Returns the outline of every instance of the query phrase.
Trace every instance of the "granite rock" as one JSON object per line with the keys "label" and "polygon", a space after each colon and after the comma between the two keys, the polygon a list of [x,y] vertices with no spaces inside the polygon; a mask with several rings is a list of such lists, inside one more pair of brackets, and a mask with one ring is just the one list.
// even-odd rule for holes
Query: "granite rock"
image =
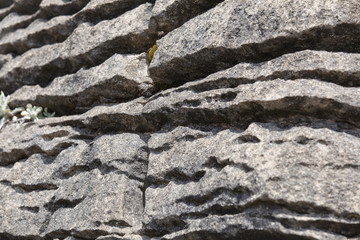
{"label": "granite rock", "polygon": [[44,153],[50,157],[55,156],[64,149],[78,142],[77,137],[82,135],[81,133],[71,127],[55,127],[41,128],[38,124],[31,123],[23,124],[27,126],[25,127],[19,123],[8,124],[0,133],[2,141],[0,143],[0,166],[7,166],[19,161],[27,158],[34,154],[40,153]]}
{"label": "granite rock", "polygon": [[65,237],[70,235],[84,239],[94,239],[100,236],[113,233],[121,236],[135,231],[141,228],[141,224],[140,217],[143,211],[142,192],[140,189],[141,184],[137,181],[129,179],[126,176],[113,173],[103,175],[96,169],[90,172],[81,173],[64,182],[54,194],[54,196],[46,206],[52,214],[49,222],[42,235],[53,238],[58,237]]}
{"label": "granite rock", "polygon": [[50,44],[56,42],[60,42],[66,39],[70,34],[76,25],[70,16],[59,16],[47,21],[43,19],[37,19],[31,23],[28,27],[19,29],[13,32],[9,33],[5,35],[0,40],[0,52],[4,54],[7,53],[13,53],[20,54],[32,48],[37,48],[47,44]]}
{"label": "granite rock", "polygon": [[1,54],[0,57],[0,71],[1,69],[4,64],[12,59],[12,56],[10,54],[4,55]]}
{"label": "granite rock", "polygon": [[23,15],[24,14],[31,14],[35,12],[39,9],[39,6],[42,1],[43,0],[13,0],[14,4],[13,11],[14,11]]}
{"label": "granite rock", "polygon": [[55,79],[45,88],[38,86],[25,86],[20,89],[11,95],[10,106],[25,106],[28,102],[37,105],[45,106],[60,114],[67,114],[73,112],[83,112],[89,109],[95,104],[120,102],[137,97],[142,94],[152,89],[152,80],[148,75],[146,54],[134,55],[125,55],[115,54],[103,63],[95,67],[86,70],[82,69],[74,74],[62,76]]}
{"label": "granite rock", "polygon": [[[3,189],[2,194],[10,202],[17,197],[16,210],[14,202],[2,210],[2,216],[9,216],[12,222],[3,222],[2,226],[12,223],[13,227],[9,229],[0,228],[8,234],[3,236],[22,236],[26,237],[40,235],[47,239],[63,238],[70,235],[81,238],[94,239],[103,235],[116,234],[120,236],[138,231],[142,227],[141,220],[143,209],[143,187],[147,166],[147,159],[148,155],[147,144],[137,134],[120,134],[116,135],[99,137],[89,144],[89,137],[79,136],[77,142],[50,157],[43,153],[30,155],[27,160],[17,162],[11,167],[0,167],[1,178],[0,185]],[[21,223],[29,231],[23,232],[15,222]],[[36,136],[32,137],[33,144],[39,144]],[[18,175],[27,175],[19,180]],[[35,200],[41,197],[41,201]],[[58,139],[53,141],[62,142]],[[28,216],[24,219],[24,214]]]}
{"label": "granite rock", "polygon": [[29,50],[24,54],[15,58],[9,63],[4,65],[0,73],[0,87],[4,92],[9,93],[17,89],[22,85],[32,85],[38,83],[44,86],[57,76],[75,72],[82,67],[90,67],[99,64],[115,53],[134,53],[143,51],[151,45],[152,38],[148,33],[147,25],[151,15],[152,4],[143,4],[137,8],[124,14],[119,17],[112,20],[103,21],[93,26],[88,23],[84,23],[78,26],[74,31],[64,42],[50,45],[46,45],[40,48]]}
{"label": "granite rock", "polygon": [[261,63],[240,63],[231,68],[212,74],[201,80],[187,83],[180,87],[177,91],[186,89],[196,92],[200,92],[213,89],[228,88],[233,88],[243,84],[249,84],[258,81],[264,81],[273,80],[278,78],[290,80],[302,79],[314,79],[325,82],[331,82],[346,87],[358,87],[360,83],[359,79],[360,75],[360,54],[306,50],[294,53],[286,54],[280,57]]}
{"label": "granite rock", "polygon": [[[358,120],[360,116],[359,108],[360,88],[347,88],[334,84],[311,79],[300,79],[292,80],[274,79],[276,80],[254,82],[254,84],[245,84],[232,88],[213,89],[201,92],[197,92],[179,87],[180,91],[170,89],[162,94],[156,95],[144,106],[143,113],[147,118],[155,122],[163,123],[171,123],[175,125],[202,124],[216,124],[224,126],[232,126],[243,127],[255,121],[270,121],[284,118],[295,119],[300,116],[350,123],[358,128],[360,125]],[[168,95],[165,93],[172,93]]]}
{"label": "granite rock", "polygon": [[10,13],[11,13],[12,9],[13,9],[13,5],[11,5],[5,8],[0,8],[0,20],[1,20],[5,17]]}
{"label": "granite rock", "polygon": [[7,14],[5,18],[0,22],[0,36],[3,36],[10,32],[15,30],[21,28],[27,27],[31,22],[38,18],[39,12],[37,12],[34,14],[26,15],[22,15],[15,12],[10,12],[12,13]]}
{"label": "granite rock", "polygon": [[[225,234],[221,239],[242,239],[243,234],[250,239],[262,238],[267,239],[289,239],[293,235],[300,235],[305,239],[319,238],[336,239],[358,236],[360,223],[359,186],[359,153],[359,137],[327,128],[318,128],[314,122],[306,126],[296,126],[284,128],[274,123],[254,123],[242,131],[234,129],[204,131],[185,127],[178,127],[171,131],[152,135],[149,141],[150,156],[149,161],[148,178],[150,182],[145,194],[146,201],[145,214],[148,234],[166,239],[195,239],[208,232],[210,240]],[[321,233],[326,228],[328,233]]]}
{"label": "granite rock", "polygon": [[[10,109],[31,103],[55,111],[56,116],[35,121],[24,121],[19,113],[0,130],[0,240],[140,240],[179,239],[302,240],[354,240],[360,238],[360,120],[360,107],[359,2],[355,0],[216,1],[158,0],[90,0],[29,0],[6,1],[0,2],[0,90],[10,96]],[[156,42],[159,47],[151,61],[150,49]]]}
{"label": "granite rock", "polygon": [[186,22],[190,19],[198,15],[215,6],[224,0],[197,0],[193,1],[187,0],[173,0],[169,1],[161,0],[157,0],[155,3],[149,25],[149,30],[153,33],[162,35],[167,33],[177,28]]}
{"label": "granite rock", "polygon": [[278,1],[269,0],[263,1],[225,1],[209,11],[190,20],[158,41],[158,49],[150,66],[150,73],[155,82],[170,85],[178,85],[182,83],[204,77],[209,74],[235,65],[240,62],[261,62],[288,53],[306,49],[334,51],[359,52],[360,10],[359,2],[355,0],[339,1],[341,0],[315,1],[311,0],[301,1],[294,0]]}
{"label": "granite rock", "polygon": [[88,4],[80,11],[80,13],[76,15],[75,19],[79,22],[85,22],[89,21],[94,23],[106,19],[110,19],[118,16],[125,12],[130,10],[138,6],[147,2],[153,3],[155,1],[137,0],[90,0]]}
{"label": "granite rock", "polygon": [[84,7],[90,0],[74,0],[70,1],[56,0],[42,0],[40,4],[40,8],[45,18],[50,18],[55,16],[64,15],[70,15],[75,13]]}
{"label": "granite rock", "polygon": [[30,18],[33,22],[25,28],[18,29],[5,35],[0,40],[0,53],[12,53],[21,54],[32,48],[37,48],[46,45],[64,41],[73,31],[76,27],[82,23],[90,22],[92,24],[115,17],[146,2],[147,1],[122,1],[118,0],[114,1],[81,0],[77,1],[66,2],[60,1],[42,1],[39,12],[31,16],[23,16],[17,20],[12,20],[11,22],[19,21],[19,24],[12,26],[11,30],[13,30],[17,27],[21,26],[25,26],[28,21],[27,18]]}

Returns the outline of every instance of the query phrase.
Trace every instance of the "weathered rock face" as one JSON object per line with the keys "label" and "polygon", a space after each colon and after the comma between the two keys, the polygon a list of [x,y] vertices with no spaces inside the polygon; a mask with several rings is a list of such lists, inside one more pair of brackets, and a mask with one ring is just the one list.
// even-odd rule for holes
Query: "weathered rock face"
{"label": "weathered rock face", "polygon": [[[360,239],[360,4],[358,0],[209,1],[174,0],[170,1],[86,0],[61,1],[39,0],[5,0],[0,3],[0,90],[11,96],[9,106],[13,109],[27,104],[40,105],[56,112],[56,117],[31,122],[9,121],[0,131],[0,240],[36,240],[203,239],[307,239]],[[150,64],[147,51],[155,44],[159,45]]]}

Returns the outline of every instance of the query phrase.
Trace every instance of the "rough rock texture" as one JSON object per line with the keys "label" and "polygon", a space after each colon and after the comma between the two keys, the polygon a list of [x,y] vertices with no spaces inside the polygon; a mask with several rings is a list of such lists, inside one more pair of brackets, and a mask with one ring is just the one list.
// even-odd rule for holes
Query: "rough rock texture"
{"label": "rough rock texture", "polygon": [[2,54],[11,53],[20,54],[32,48],[40,47],[46,44],[50,44],[56,42],[60,42],[70,35],[72,31],[76,25],[70,16],[59,16],[47,21],[43,19],[38,19],[33,22],[26,28],[21,28],[14,32],[10,33],[6,35],[0,39],[0,51]]}
{"label": "rough rock texture", "polygon": [[19,14],[15,12],[12,12],[6,16],[0,23],[0,36],[20,28],[26,27],[28,25],[37,18],[38,14],[39,13],[36,13],[32,15],[19,15]]}
{"label": "rough rock texture", "polygon": [[[150,18],[152,4],[143,4],[137,8],[124,14],[119,17],[112,20],[103,21],[93,26],[87,22],[79,25],[69,37],[63,42],[51,45],[46,45],[40,48],[32,49],[17,57],[12,61],[4,65],[0,74],[0,87],[4,92],[8,93],[15,90],[22,85],[27,84],[38,84],[45,85],[55,77],[67,73],[72,73],[78,70],[82,67],[90,67],[98,64],[110,57],[115,53],[119,52],[123,53],[140,52],[145,50],[150,46],[153,39],[148,33],[147,25]],[[35,56],[44,56],[42,57],[33,57]]]}
{"label": "rough rock texture", "polygon": [[[360,206],[359,185],[360,172],[356,171],[360,155],[358,150],[359,140],[357,136],[348,136],[343,133],[328,129],[312,129],[313,125],[285,128],[270,124],[253,123],[244,132],[234,129],[202,131],[184,127],[178,127],[171,132],[154,134],[149,141],[150,152],[148,178],[151,185],[146,191],[146,206],[145,211],[148,230],[153,236],[166,234],[165,239],[177,239],[178,235],[187,238],[201,237],[202,231],[209,230],[214,237],[221,234],[226,239],[230,238],[241,239],[243,234],[255,239],[264,235],[264,239],[289,237],[304,230],[311,224],[312,228],[302,234],[304,239],[311,238],[334,239],[341,238],[337,234],[350,237],[358,232],[359,222],[354,219],[351,213],[357,212]],[[335,222],[341,222],[343,226],[331,227]],[[333,230],[332,234],[321,232],[329,228]],[[268,229],[268,233],[261,232],[264,227]],[[239,228],[241,224],[245,225],[243,229]],[[227,227],[233,230],[224,231]],[[332,158],[328,158],[330,151]],[[167,201],[160,201],[166,197]]]}
{"label": "rough rock texture", "polygon": [[168,34],[158,42],[159,48],[149,69],[154,81],[171,84],[193,80],[244,61],[259,62],[276,57],[288,52],[292,52],[304,49],[312,49],[334,51],[360,52],[359,44],[360,38],[360,2],[355,0],[349,1],[299,1],[295,0],[279,1],[268,0],[262,1],[226,1],[205,13],[189,21],[184,25]]}
{"label": "rough rock texture", "polygon": [[42,0],[13,0],[14,4],[13,11],[17,12],[21,14],[29,14],[33,13],[37,11]]}
{"label": "rough rock texture", "polygon": [[165,0],[156,0],[152,13],[152,17],[150,20],[149,28],[151,32],[158,34],[164,34],[169,32],[180,26],[187,21],[192,18],[200,14],[213,7],[224,0],[197,0],[193,1],[189,0],[173,0],[169,1]]}
{"label": "rough rock texture", "polygon": [[[0,240],[67,240],[230,239],[251,240],[266,239],[301,240],[328,239],[333,240],[360,239],[360,3],[356,0],[209,1],[201,0],[144,1],[114,0],[55,0],[3,0],[0,5],[0,90],[10,96],[10,108],[23,107],[28,103],[45,107],[56,112],[56,116],[34,122],[10,121],[0,131]],[[148,59],[148,52],[155,43],[159,46],[152,60]]]}
{"label": "rough rock texture", "polygon": [[[28,102],[37,105],[45,105],[54,109],[60,107],[62,111],[58,112],[64,114],[72,112],[88,110],[93,104],[117,102],[137,97],[141,94],[152,88],[152,79],[148,76],[146,54],[145,53],[138,55],[124,55],[116,54],[111,57],[102,64],[88,70],[80,69],[77,73],[56,78],[46,87],[42,89],[39,85],[33,86],[25,86],[12,94],[12,99],[9,106],[25,106]],[[61,108],[59,103],[62,104]]]}
{"label": "rough rock texture", "polygon": [[[38,18],[25,28],[21,28],[14,32],[6,35],[0,39],[0,53],[10,53],[21,54],[30,49],[40,47],[45,45],[64,41],[74,30],[79,24],[86,22],[90,22],[94,24],[100,19],[110,19],[120,15],[125,12],[140,5],[141,3],[145,3],[147,1],[118,1],[78,0],[80,1],[64,2],[44,1],[41,3],[39,12],[30,17],[31,20],[36,18]],[[10,21],[14,22],[18,21],[24,25],[27,21],[20,19]],[[11,30],[19,26],[15,24],[12,24]],[[88,3],[85,7],[81,9],[86,3]],[[57,16],[62,14],[66,16]],[[29,18],[26,15],[24,19]],[[45,20],[49,18],[51,20]]]}
{"label": "rough rock texture", "polygon": [[50,18],[54,16],[65,15],[69,15],[75,13],[84,7],[90,0],[73,0],[69,1],[59,0],[42,0],[40,4],[40,9],[45,13],[43,14],[49,18]]}
{"label": "rough rock texture", "polygon": [[3,65],[7,62],[12,59],[12,56],[9,54],[5,55],[0,55],[0,69],[1,69]]}

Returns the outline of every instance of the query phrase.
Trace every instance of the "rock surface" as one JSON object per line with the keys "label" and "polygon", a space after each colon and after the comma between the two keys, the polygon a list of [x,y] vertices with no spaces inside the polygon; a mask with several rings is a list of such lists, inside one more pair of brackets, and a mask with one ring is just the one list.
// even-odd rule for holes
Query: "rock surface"
{"label": "rock surface", "polygon": [[0,35],[4,35],[19,28],[22,28],[27,26],[38,17],[38,13],[36,13],[32,15],[19,15],[18,13],[14,12],[13,12],[9,14],[0,22]]}
{"label": "rock surface", "polygon": [[7,62],[12,59],[12,56],[8,54],[6,55],[0,55],[0,69],[1,69],[3,65]]}
{"label": "rock surface", "polygon": [[154,81],[167,84],[180,83],[196,79],[245,61],[259,62],[279,56],[285,53],[306,49],[354,52],[360,52],[359,44],[360,4],[357,0],[336,1],[332,0],[326,1],[299,1],[295,0],[277,1],[268,0],[264,1],[226,1],[205,13],[189,21],[182,26],[168,34],[158,42],[159,47],[149,69]]}
{"label": "rock surface", "polygon": [[44,13],[44,15],[48,18],[61,15],[68,15],[76,13],[78,11],[84,7],[90,0],[74,0],[70,1],[56,0],[42,0],[40,4],[40,8]]}
{"label": "rock surface", "polygon": [[17,57],[12,61],[4,65],[0,75],[0,86],[4,92],[8,93],[15,90],[22,85],[26,84],[30,85],[39,83],[44,86],[55,77],[67,73],[72,73],[78,70],[82,67],[90,67],[100,63],[117,52],[125,53],[137,52],[146,50],[151,44],[152,38],[148,33],[147,25],[150,18],[152,4],[143,4],[137,8],[120,16],[112,20],[103,21],[93,26],[87,22],[80,25],[74,31],[64,42],[51,45],[46,45],[40,48],[32,49]]}
{"label": "rock surface", "polygon": [[[358,137],[352,136],[329,129],[313,129],[314,125],[284,128],[271,124],[252,123],[244,132],[233,129],[214,131],[201,131],[190,128],[179,127],[170,132],[155,134],[149,140],[150,151],[148,177],[152,185],[146,190],[146,209],[148,232],[155,236],[166,234],[165,239],[176,239],[177,236],[200,237],[202,232],[212,230],[214,236],[224,234],[226,227],[236,224],[238,229],[227,232],[224,238],[241,238],[242,234],[267,239],[284,237],[306,229],[308,225],[313,225],[312,230],[308,229],[302,237],[312,238],[337,239],[339,234],[349,237],[356,233],[359,225],[358,218],[351,214],[360,210],[359,197],[359,171],[357,171],[359,155],[358,147],[360,143]],[[322,233],[326,225],[331,226],[336,222],[343,224],[338,228],[334,227],[333,234]],[[262,231],[265,225],[269,229],[268,233]],[[160,201],[166,197],[167,201]],[[265,222],[259,224],[260,219]],[[244,223],[244,228],[239,227]]]}
{"label": "rock surface", "polygon": [[180,26],[190,19],[200,14],[213,7],[224,0],[198,0],[194,1],[188,0],[173,0],[169,1],[161,0],[157,0],[155,3],[150,21],[149,28],[150,31],[156,34],[164,34],[169,32]]}
{"label": "rock surface", "polygon": [[28,102],[34,105],[45,105],[52,109],[63,109],[58,113],[63,114],[74,112],[82,112],[89,109],[93,104],[117,102],[137,97],[144,92],[152,88],[152,79],[148,76],[146,54],[137,55],[124,55],[116,54],[100,65],[87,70],[81,69],[77,73],[57,78],[52,81],[51,84],[44,88],[38,86],[25,86],[20,89],[11,95],[12,99],[9,106],[21,106],[25,107]]}
{"label": "rock surface", "polygon": [[[360,68],[360,3],[354,0],[216,1],[198,0],[194,1],[180,0],[165,1],[93,0],[54,1],[42,0],[15,0],[0,2],[0,90],[9,95],[11,109],[31,103],[55,111],[56,116],[32,122],[20,119],[7,122],[0,132],[0,240],[90,240],[225,239],[256,240],[260,239],[337,240],[360,239]],[[155,44],[159,45],[152,60],[148,56],[149,49]]]}
{"label": "rock surface", "polygon": [[[0,39],[0,53],[10,53],[21,54],[30,49],[64,41],[74,30],[79,24],[86,22],[90,22],[94,24],[100,20],[110,19],[120,15],[125,12],[140,5],[147,1],[115,1],[79,0],[68,2],[44,1],[41,3],[39,12],[29,17],[32,19],[38,18],[25,28],[21,28],[14,32],[6,35]],[[18,25],[14,25],[12,29],[16,28]],[[19,19],[21,23],[26,24]],[[64,16],[57,16],[62,14]],[[51,20],[45,20],[49,18]]]}

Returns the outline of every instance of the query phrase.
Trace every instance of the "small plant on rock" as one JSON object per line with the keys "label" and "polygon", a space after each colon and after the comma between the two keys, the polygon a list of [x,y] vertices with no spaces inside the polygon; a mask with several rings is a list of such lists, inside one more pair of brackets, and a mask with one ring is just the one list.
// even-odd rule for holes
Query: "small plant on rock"
{"label": "small plant on rock", "polygon": [[[47,108],[44,109],[40,106],[32,106],[31,104],[27,104],[25,109],[21,107],[16,108],[12,110],[10,108],[8,105],[10,97],[9,96],[5,96],[5,95],[1,90],[0,99],[0,130],[7,123],[11,121],[15,121],[22,120],[22,122],[26,120],[30,120],[35,121],[49,117],[53,117],[55,116],[55,112],[51,113],[48,112]],[[20,116],[19,120],[16,115],[20,112]]]}
{"label": "small plant on rock", "polygon": [[8,105],[10,96],[5,96],[5,95],[1,90],[0,99],[0,129],[9,121],[15,119],[16,117],[15,115],[19,112],[23,111],[25,109],[21,108],[16,108],[12,110],[10,109]]}
{"label": "small plant on rock", "polygon": [[46,107],[44,110],[44,112],[43,113],[43,108],[40,106],[32,106],[31,104],[27,104],[26,109],[27,110],[22,111],[21,114],[22,117],[27,120],[31,120],[35,121],[49,117],[53,117],[55,115],[55,111],[54,113],[49,113]]}

